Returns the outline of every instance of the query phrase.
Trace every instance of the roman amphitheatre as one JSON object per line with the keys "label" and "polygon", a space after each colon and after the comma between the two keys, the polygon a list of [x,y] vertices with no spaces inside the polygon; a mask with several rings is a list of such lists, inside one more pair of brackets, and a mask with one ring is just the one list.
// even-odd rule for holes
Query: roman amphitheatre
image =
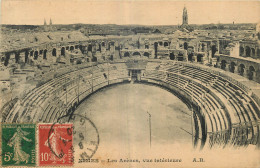
{"label": "roman amphitheatre", "polygon": [[179,26],[149,26],[91,25],[56,25],[51,21],[40,26],[23,26],[1,25],[2,39],[0,55],[1,61],[0,74],[2,122],[15,123],[54,123],[62,116],[70,114],[82,114],[90,118],[99,130],[100,138],[106,139],[112,142],[128,142],[128,144],[137,144],[151,146],[176,142],[189,144],[194,147],[200,149],[207,147],[222,146],[246,147],[250,146],[259,147],[260,137],[259,133],[260,101],[260,42],[259,25],[253,24],[222,24],[197,26],[188,24],[187,8],[183,8],[183,23]]}

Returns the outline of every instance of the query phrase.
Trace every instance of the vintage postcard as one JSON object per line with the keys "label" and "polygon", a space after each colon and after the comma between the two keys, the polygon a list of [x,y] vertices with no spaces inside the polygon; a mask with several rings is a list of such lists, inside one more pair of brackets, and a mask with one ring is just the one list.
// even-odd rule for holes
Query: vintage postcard
{"label": "vintage postcard", "polygon": [[0,37],[0,126],[1,166],[22,167],[123,168],[170,168],[174,167],[189,168],[201,167],[214,168],[260,168],[260,1],[218,1],[134,0],[1,0]]}

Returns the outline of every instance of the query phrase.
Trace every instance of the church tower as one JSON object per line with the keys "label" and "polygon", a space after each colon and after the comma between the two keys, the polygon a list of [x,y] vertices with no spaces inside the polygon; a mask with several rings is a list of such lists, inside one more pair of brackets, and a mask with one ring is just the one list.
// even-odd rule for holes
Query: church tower
{"label": "church tower", "polygon": [[183,20],[182,25],[188,25],[188,15],[186,7],[184,7],[183,12]]}

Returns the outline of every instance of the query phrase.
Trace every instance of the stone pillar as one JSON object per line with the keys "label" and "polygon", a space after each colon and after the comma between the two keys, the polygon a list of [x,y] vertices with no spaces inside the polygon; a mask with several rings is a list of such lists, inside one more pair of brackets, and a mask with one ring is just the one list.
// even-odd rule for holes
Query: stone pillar
{"label": "stone pillar", "polygon": [[192,57],[193,61],[193,62],[197,62],[197,55],[195,55]]}
{"label": "stone pillar", "polygon": [[252,76],[252,80],[256,81],[257,78],[256,73],[255,71],[251,72],[253,73]]}
{"label": "stone pillar", "polygon": [[239,74],[238,70],[238,66],[234,66],[234,73]]}

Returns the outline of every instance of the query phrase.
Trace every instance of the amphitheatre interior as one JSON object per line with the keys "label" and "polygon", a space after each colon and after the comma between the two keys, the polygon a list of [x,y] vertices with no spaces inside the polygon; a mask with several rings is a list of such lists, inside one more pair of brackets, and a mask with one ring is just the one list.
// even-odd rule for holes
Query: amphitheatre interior
{"label": "amphitheatre interior", "polygon": [[[183,24],[172,28],[166,27],[143,27],[107,25],[86,28],[74,26],[63,27],[59,25],[27,26],[15,26],[1,25],[2,34],[0,56],[1,60],[0,75],[1,118],[2,122],[19,123],[41,122],[50,123],[57,121],[61,116],[77,113],[82,113],[92,119],[103,132],[109,131],[108,129],[117,129],[118,125],[122,127],[113,135],[123,135],[122,129],[132,129],[131,124],[143,130],[148,130],[149,115],[152,122],[152,140],[156,142],[167,141],[165,142],[180,141],[190,143],[193,147],[201,149],[205,147],[224,146],[246,147],[250,145],[258,148],[260,143],[260,118],[260,43],[259,24],[242,25],[190,26],[185,19]],[[141,135],[132,133],[129,141],[138,139],[141,143],[149,144],[148,131]],[[100,134],[110,140],[110,135]],[[160,126],[159,121],[166,122]],[[124,125],[126,121],[129,125]],[[163,139],[158,137],[168,137]]]}

